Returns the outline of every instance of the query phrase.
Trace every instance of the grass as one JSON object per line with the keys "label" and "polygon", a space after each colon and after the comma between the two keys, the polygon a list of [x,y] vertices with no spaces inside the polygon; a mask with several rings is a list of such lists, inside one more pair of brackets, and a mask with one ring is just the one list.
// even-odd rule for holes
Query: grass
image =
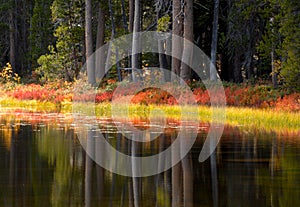
{"label": "grass", "polygon": [[[218,113],[225,109],[226,114],[226,119],[225,124],[242,127],[251,128],[256,128],[269,131],[274,131],[278,132],[283,131],[293,131],[300,132],[300,112],[294,112],[278,111],[270,109],[241,108],[239,107],[227,107],[224,109],[218,109],[214,111]],[[170,119],[177,120],[190,120],[206,122],[212,122],[212,108],[207,106],[175,106],[163,105],[159,106],[153,105],[130,105],[128,108],[124,105],[121,104],[114,107],[116,113],[114,117],[118,119],[129,119],[127,118],[147,119],[151,117],[161,118],[165,116]],[[0,99],[0,106],[3,108],[22,108],[33,111],[59,111],[63,113],[68,113],[72,112],[73,106],[75,111],[79,111],[83,112],[87,115],[91,115],[96,114],[97,117],[103,117],[110,118],[113,116],[111,111],[112,107],[110,103],[103,103],[95,105],[91,103],[78,104],[74,107],[71,102],[63,103],[58,105],[48,102],[40,102],[33,100],[26,100],[22,101],[14,99],[9,99]],[[213,120],[219,122],[223,120],[218,118]]]}
{"label": "grass", "polygon": [[271,109],[258,109],[246,108],[228,107],[226,110],[226,122],[231,125],[245,126],[266,129],[264,130],[283,131],[289,130],[296,131],[300,131],[300,113],[292,112],[275,111]]}
{"label": "grass", "polygon": [[[257,128],[269,131],[293,131],[300,132],[300,113],[298,112],[275,111],[271,109],[240,108],[238,107],[227,107],[224,109],[216,109],[216,113],[217,115],[225,109],[226,119],[225,124],[248,128]],[[120,104],[113,110],[118,112],[116,116],[119,119],[133,118],[148,119],[151,115],[151,111],[154,110],[153,115],[158,118],[165,116],[168,118],[176,120],[190,120],[206,122],[212,122],[212,108],[207,106],[169,106],[165,105],[161,106],[149,105],[150,106],[142,105],[130,105],[127,113],[127,107]],[[95,109],[97,117],[112,117],[111,106],[108,102],[96,105]],[[217,118],[213,120],[217,122],[222,121],[222,118]],[[84,109],[88,108],[85,104]],[[86,113],[90,114],[91,112]]]}
{"label": "grass", "polygon": [[55,104],[50,102],[42,102],[34,100],[19,100],[12,98],[2,98],[4,99],[0,99],[0,107],[3,108],[23,108],[32,111],[50,111],[48,112],[54,111],[58,111],[56,110],[60,107]]}

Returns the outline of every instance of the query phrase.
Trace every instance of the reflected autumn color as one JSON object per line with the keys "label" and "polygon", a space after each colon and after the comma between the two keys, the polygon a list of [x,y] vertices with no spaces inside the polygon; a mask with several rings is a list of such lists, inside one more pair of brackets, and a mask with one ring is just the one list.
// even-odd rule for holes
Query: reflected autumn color
{"label": "reflected autumn color", "polygon": [[[300,201],[298,197],[300,193],[300,147],[299,132],[277,133],[239,127],[226,126],[223,136],[215,152],[209,159],[202,163],[198,163],[198,157],[210,125],[202,122],[198,127],[198,137],[190,153],[179,163],[170,170],[154,176],[139,178],[124,177],[112,173],[95,164],[85,152],[78,141],[76,127],[72,123],[72,116],[54,113],[35,113],[20,111],[0,112],[0,206],[116,206],[141,207],[214,206],[300,206]],[[107,119],[98,119],[99,127],[107,141],[119,151],[129,155],[146,156],[162,152],[176,139],[180,123],[173,120],[168,120],[168,126],[157,139],[151,139],[158,134],[144,133],[145,138],[153,141],[142,143],[137,143],[128,139],[122,134],[118,133],[113,123]],[[99,157],[103,157],[103,145],[101,140],[95,137],[95,131],[91,130],[86,132],[88,148]],[[145,120],[140,122],[134,120],[136,127],[147,129],[149,123]],[[166,160],[160,159],[157,164],[160,169],[165,166]],[[118,157],[112,157],[117,161],[113,163],[121,166],[125,163],[118,163]],[[138,136],[131,132],[125,132],[133,136]],[[133,172],[139,170],[132,165]],[[174,152],[172,158],[179,156]]]}

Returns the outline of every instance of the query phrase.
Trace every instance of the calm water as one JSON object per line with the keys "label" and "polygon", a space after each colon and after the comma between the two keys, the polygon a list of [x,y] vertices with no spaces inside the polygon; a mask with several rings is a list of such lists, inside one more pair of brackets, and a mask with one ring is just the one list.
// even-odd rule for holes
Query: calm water
{"label": "calm water", "polygon": [[[202,163],[198,163],[198,158],[208,126],[204,124],[199,127],[197,140],[192,150],[181,163],[164,173],[154,176],[143,178],[132,178],[120,176],[109,172],[98,166],[88,157],[78,141],[76,131],[71,119],[58,114],[28,113],[14,111],[14,114],[0,113],[0,206],[102,206],[156,207],[165,206],[227,206],[231,207],[240,206],[300,206],[300,140],[299,133],[283,133],[279,134],[227,126],[214,155]],[[142,153],[151,154],[169,146],[172,138],[176,137],[176,127],[169,127],[160,138],[142,146]],[[106,127],[103,133],[109,142],[120,150],[126,151],[130,146],[129,141],[119,134],[111,123],[102,121],[102,126]]]}

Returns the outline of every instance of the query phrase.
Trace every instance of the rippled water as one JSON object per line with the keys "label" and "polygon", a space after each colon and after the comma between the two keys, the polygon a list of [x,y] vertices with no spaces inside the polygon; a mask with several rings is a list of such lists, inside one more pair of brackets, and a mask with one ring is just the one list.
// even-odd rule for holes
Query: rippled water
{"label": "rippled water", "polygon": [[[197,139],[191,151],[182,162],[166,172],[153,176],[141,178],[124,177],[111,173],[97,165],[88,157],[78,141],[75,127],[70,116],[58,114],[31,113],[14,111],[13,113],[0,113],[0,206],[128,206],[132,207],[141,206],[158,206],[229,206],[300,206],[300,138],[299,133],[286,133],[265,132],[261,130],[247,129],[227,126],[220,142],[215,152],[209,159],[202,163],[198,163],[198,157],[209,126],[203,123],[199,126]],[[176,138],[177,128],[171,124],[157,140],[141,145],[141,154],[154,154],[169,146],[173,138]],[[102,132],[111,145],[124,152],[130,148],[130,141],[117,132],[110,120],[99,120],[99,124],[102,128]],[[144,127],[145,123],[141,122],[139,127]]]}

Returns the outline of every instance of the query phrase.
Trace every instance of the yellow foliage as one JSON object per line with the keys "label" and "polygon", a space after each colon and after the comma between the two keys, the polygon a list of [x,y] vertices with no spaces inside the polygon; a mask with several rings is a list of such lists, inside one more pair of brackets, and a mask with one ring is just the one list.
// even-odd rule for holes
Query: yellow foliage
{"label": "yellow foliage", "polygon": [[10,83],[8,82],[20,83],[20,78],[18,74],[13,72],[13,71],[12,67],[10,63],[7,63],[5,67],[4,67],[0,73],[0,82],[3,83]]}

